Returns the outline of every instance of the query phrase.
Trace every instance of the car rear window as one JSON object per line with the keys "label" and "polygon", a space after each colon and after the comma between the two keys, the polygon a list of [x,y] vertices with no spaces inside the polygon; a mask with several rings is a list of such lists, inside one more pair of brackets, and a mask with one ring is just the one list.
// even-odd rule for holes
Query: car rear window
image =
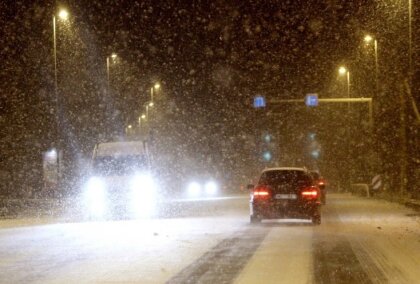
{"label": "car rear window", "polygon": [[296,170],[275,170],[271,171],[267,171],[262,174],[260,179],[259,184],[274,186],[280,185],[301,186],[299,185],[306,186],[312,184],[312,180],[310,176],[306,173],[302,171]]}

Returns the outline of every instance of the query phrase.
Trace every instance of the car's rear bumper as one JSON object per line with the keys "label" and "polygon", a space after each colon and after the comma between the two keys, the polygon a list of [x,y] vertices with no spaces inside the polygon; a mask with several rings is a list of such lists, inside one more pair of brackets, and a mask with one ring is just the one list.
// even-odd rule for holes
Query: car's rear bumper
{"label": "car's rear bumper", "polygon": [[320,214],[320,203],[317,201],[306,202],[276,201],[273,202],[267,201],[263,202],[250,202],[250,215],[257,218],[262,219],[273,219],[288,218],[309,219],[313,217]]}

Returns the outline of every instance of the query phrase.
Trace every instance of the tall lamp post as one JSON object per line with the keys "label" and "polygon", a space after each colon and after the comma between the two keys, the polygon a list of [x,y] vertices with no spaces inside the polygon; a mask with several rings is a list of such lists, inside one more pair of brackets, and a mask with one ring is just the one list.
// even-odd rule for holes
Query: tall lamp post
{"label": "tall lamp post", "polygon": [[154,98],[154,93],[155,89],[157,92],[160,88],[160,84],[159,83],[155,83],[153,87],[151,87],[151,101],[153,104]]}
{"label": "tall lamp post", "polygon": [[371,35],[366,35],[364,38],[364,40],[366,44],[370,44],[373,40],[374,45],[374,49],[375,65],[375,86],[377,94],[378,96],[379,90],[379,72],[378,53],[378,46],[377,39],[372,37]]}
{"label": "tall lamp post", "polygon": [[[56,105],[55,109],[56,129],[56,138],[57,156],[56,154],[57,160],[57,183],[59,183],[61,174],[60,169],[60,163],[61,141],[61,133],[60,129],[61,125],[60,120],[60,107],[58,89],[58,77],[57,54],[57,32],[56,23],[57,21],[55,13],[53,16],[53,46],[54,68],[54,85],[55,101]],[[61,9],[58,13],[58,19],[65,21],[69,18],[69,14],[66,9]]]}
{"label": "tall lamp post", "polygon": [[146,116],[145,114],[141,114],[138,119],[139,129],[139,136],[141,137],[143,130],[143,119],[144,121],[146,120]]}
{"label": "tall lamp post", "polygon": [[108,93],[110,93],[110,57],[114,63],[117,57],[117,55],[116,53],[112,53],[111,55],[106,57],[106,61],[107,75],[107,85]]}
{"label": "tall lamp post", "polygon": [[340,66],[338,71],[340,76],[346,75],[347,83],[347,97],[349,98],[351,97],[350,92],[350,73],[347,69],[346,67],[342,66]]}
{"label": "tall lamp post", "polygon": [[[106,57],[106,70],[107,82],[106,93],[105,91],[106,96],[109,96],[111,94],[111,90],[110,85],[111,85],[110,80],[110,71],[111,59],[114,64],[117,58],[117,54],[116,53],[112,53],[111,55]],[[106,123],[105,130],[105,136],[107,137],[109,133],[108,126],[108,121],[106,116],[105,119]]]}
{"label": "tall lamp post", "polygon": [[[349,175],[349,186],[351,186],[351,180],[353,176],[353,167],[351,151],[350,137],[351,139],[350,132],[350,124],[349,124],[346,129],[347,129],[347,152],[348,156],[347,158],[350,162],[350,169],[348,169]],[[338,70],[339,75],[342,76],[346,76],[347,82],[347,98],[351,98],[350,89],[350,73],[345,66],[340,66]],[[350,119],[350,103],[349,101],[347,108],[348,108],[347,113],[348,118]]]}
{"label": "tall lamp post", "polygon": [[408,19],[409,23],[408,24],[409,42],[409,75],[410,89],[411,87],[411,82],[413,74],[413,70],[412,55],[413,51],[412,53],[412,0],[408,0]]}

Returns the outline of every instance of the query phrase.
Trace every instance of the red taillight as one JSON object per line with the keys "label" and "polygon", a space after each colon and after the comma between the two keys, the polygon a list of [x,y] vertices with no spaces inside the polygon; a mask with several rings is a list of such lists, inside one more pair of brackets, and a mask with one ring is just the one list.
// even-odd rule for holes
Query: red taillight
{"label": "red taillight", "polygon": [[254,189],[253,194],[254,199],[268,199],[271,194],[270,189],[264,186],[258,186],[258,187]]}
{"label": "red taillight", "polygon": [[326,185],[326,181],[323,179],[319,179],[318,181],[318,185],[322,186]]}
{"label": "red taillight", "polygon": [[309,199],[316,199],[318,196],[318,190],[316,188],[312,187],[308,188],[305,188],[301,193],[302,197]]}
{"label": "red taillight", "polygon": [[254,191],[254,196],[268,196],[269,194],[269,192],[267,191],[256,191],[255,193]]}

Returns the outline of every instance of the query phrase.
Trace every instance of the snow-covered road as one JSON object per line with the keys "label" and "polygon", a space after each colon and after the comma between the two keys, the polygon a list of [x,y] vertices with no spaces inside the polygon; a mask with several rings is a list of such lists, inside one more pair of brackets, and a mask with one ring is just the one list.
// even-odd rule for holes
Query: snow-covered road
{"label": "snow-covered road", "polygon": [[323,211],[323,225],[313,227],[309,222],[284,222],[272,221],[253,226],[249,224],[247,197],[217,200],[218,206],[211,205],[204,214],[184,214],[180,217],[132,221],[92,222],[60,222],[56,219],[0,220],[0,283],[81,283],[85,282],[190,283],[392,283],[420,283],[420,218],[418,214],[402,206],[382,201],[363,199],[344,194],[331,194]]}

